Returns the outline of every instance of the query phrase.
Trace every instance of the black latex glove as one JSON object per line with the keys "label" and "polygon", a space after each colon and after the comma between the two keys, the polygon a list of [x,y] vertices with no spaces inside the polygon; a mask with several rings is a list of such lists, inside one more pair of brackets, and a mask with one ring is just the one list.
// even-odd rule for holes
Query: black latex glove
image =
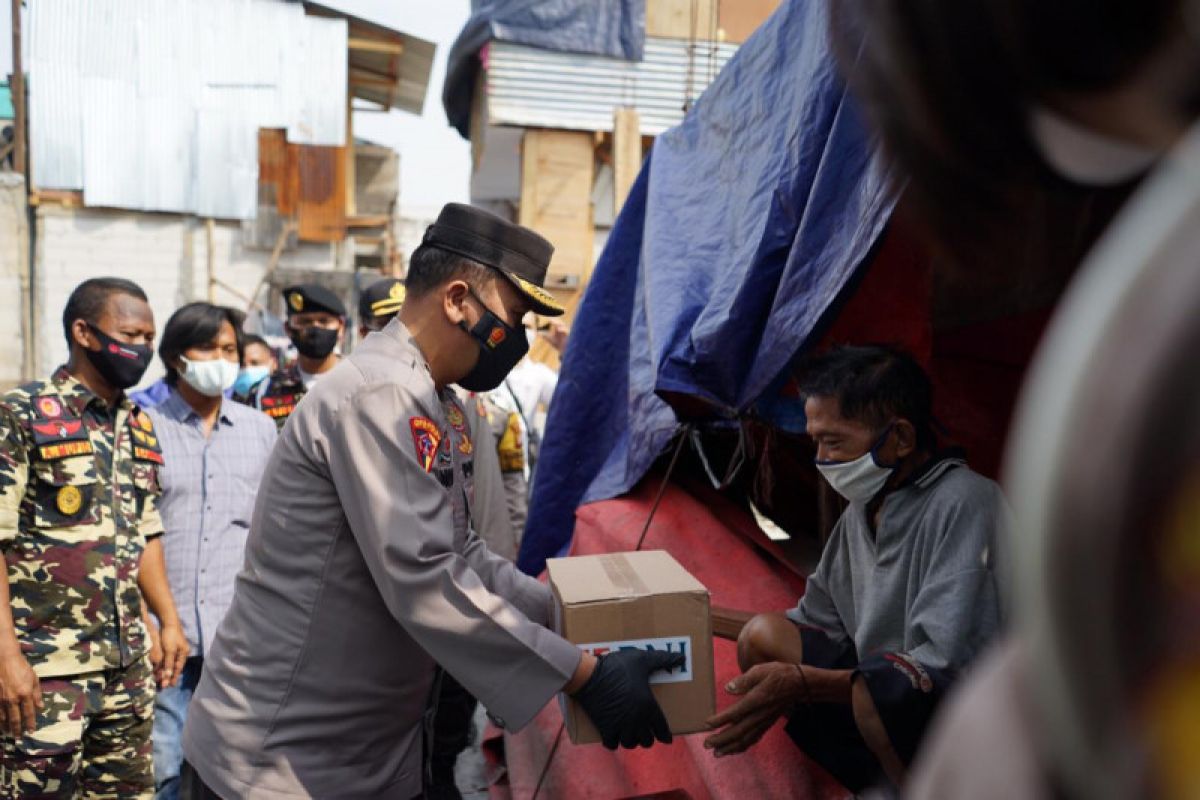
{"label": "black latex glove", "polygon": [[650,689],[648,678],[654,672],[682,667],[686,661],[683,654],[629,649],[608,653],[600,657],[590,678],[574,695],[600,733],[605,747],[614,751],[619,744],[624,748],[651,747],[655,739],[668,744],[673,740],[667,722]]}

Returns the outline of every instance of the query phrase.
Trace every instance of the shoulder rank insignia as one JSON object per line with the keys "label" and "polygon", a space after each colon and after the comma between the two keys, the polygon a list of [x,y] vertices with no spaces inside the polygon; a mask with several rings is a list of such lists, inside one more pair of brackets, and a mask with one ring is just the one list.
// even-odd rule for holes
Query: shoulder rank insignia
{"label": "shoulder rank insignia", "polygon": [[161,465],[164,463],[163,457],[160,451],[155,449],[134,445],[133,450],[134,458],[140,460],[149,461]]}
{"label": "shoulder rank insignia", "polygon": [[83,503],[83,497],[82,493],[78,487],[71,485],[67,485],[59,489],[56,496],[56,505],[60,513],[68,517],[76,515],[80,510]]}
{"label": "shoulder rank insignia", "polygon": [[426,417],[417,416],[410,418],[410,428],[414,442],[418,464],[427,472],[432,471],[442,438],[441,432],[433,421]]}
{"label": "shoulder rank insignia", "polygon": [[35,406],[39,414],[44,417],[50,419],[55,419],[63,415],[63,407],[59,399],[53,396],[38,396],[35,401]]}

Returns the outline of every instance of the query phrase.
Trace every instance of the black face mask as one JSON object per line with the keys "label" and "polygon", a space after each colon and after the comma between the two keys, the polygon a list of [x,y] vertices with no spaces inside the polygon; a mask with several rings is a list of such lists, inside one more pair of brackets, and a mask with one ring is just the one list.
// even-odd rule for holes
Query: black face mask
{"label": "black face mask", "polygon": [[467,391],[486,392],[497,388],[512,369],[528,352],[529,345],[522,329],[510,327],[489,310],[477,296],[472,295],[484,310],[480,320],[469,329],[463,321],[458,325],[475,339],[481,350],[478,360],[470,372],[456,383]]}
{"label": "black face mask", "polygon": [[315,326],[310,326],[300,329],[288,328],[289,337],[301,355],[314,359],[324,359],[332,352],[337,343],[339,330],[333,329],[328,329]]}
{"label": "black face mask", "polygon": [[116,340],[88,322],[88,327],[99,341],[101,346],[99,350],[84,349],[86,356],[107,383],[115,388],[123,390],[133,386],[139,382],[149,365],[153,355],[152,347],[144,345],[131,345]]}

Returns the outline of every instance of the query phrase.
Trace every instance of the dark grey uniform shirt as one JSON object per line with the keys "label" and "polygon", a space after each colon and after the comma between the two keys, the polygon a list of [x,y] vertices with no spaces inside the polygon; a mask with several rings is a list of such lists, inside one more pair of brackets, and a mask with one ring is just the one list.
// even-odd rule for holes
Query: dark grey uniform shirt
{"label": "dark grey uniform shirt", "polygon": [[282,433],[263,477],[234,601],[217,634],[189,712],[184,735],[184,754],[207,784],[223,797],[411,798],[421,791],[421,726],[436,660],[510,728],[524,726],[569,679],[581,659],[578,649],[544,627],[551,617],[549,589],[489,552],[469,526],[473,442],[451,392],[437,392],[428,369],[408,331],[397,320],[370,337],[304,397]]}

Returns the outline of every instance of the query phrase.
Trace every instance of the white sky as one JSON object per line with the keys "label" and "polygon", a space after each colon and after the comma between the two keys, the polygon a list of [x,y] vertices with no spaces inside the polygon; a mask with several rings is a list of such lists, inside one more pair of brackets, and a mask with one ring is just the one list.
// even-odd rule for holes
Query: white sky
{"label": "white sky", "polygon": [[[435,64],[427,92],[424,114],[420,117],[397,110],[386,113],[355,113],[354,124],[356,136],[392,147],[400,153],[401,163],[400,194],[401,214],[419,219],[434,217],[444,202],[467,201],[470,166],[470,144],[448,125],[441,103],[441,94],[448,50],[469,15],[469,0],[323,0],[324,4],[434,42],[437,46]],[[12,36],[9,3],[0,12],[0,74],[7,75],[12,69],[11,50]]]}

